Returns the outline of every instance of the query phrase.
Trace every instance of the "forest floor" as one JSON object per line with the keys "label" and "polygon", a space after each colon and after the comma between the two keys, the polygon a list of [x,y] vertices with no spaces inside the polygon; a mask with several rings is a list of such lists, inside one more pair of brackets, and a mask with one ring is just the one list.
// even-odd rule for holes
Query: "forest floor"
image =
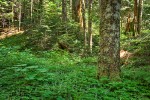
{"label": "forest floor", "polygon": [[16,28],[4,28],[0,34],[0,39],[4,39],[4,38],[12,36],[18,34],[25,32],[23,31],[18,31],[18,29]]}
{"label": "forest floor", "polygon": [[121,66],[121,82],[112,82],[106,79],[97,80],[96,76],[97,64],[92,62],[97,62],[97,56],[82,58],[76,54],[61,50],[34,51],[23,47],[27,42],[26,38],[24,34],[19,34],[0,40],[0,89],[1,93],[0,96],[0,100],[21,100],[19,99],[26,100],[150,100],[150,64],[149,59],[150,51],[150,45],[149,43],[150,37],[148,31],[140,37],[130,39],[126,39],[121,42],[121,47],[130,52],[134,53],[134,57],[130,59],[126,65]]}

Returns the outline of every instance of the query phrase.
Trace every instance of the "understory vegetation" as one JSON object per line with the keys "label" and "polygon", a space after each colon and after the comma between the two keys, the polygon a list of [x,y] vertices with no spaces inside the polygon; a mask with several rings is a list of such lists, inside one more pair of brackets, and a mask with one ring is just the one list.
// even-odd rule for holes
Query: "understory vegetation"
{"label": "understory vegetation", "polygon": [[[96,76],[97,72],[97,59],[96,54],[92,56],[83,57],[75,53],[71,53],[66,50],[63,50],[55,46],[50,50],[41,50],[36,47],[28,45],[29,47],[25,46],[30,42],[26,39],[32,38],[27,34],[21,34],[17,35],[1,40],[0,41],[0,66],[1,70],[0,79],[1,92],[0,96],[1,100],[21,100],[19,99],[28,100],[88,100],[150,100],[150,66],[149,58],[150,60],[150,51],[149,53],[150,48],[149,39],[150,41],[149,31],[145,31],[140,37],[129,39],[122,35],[121,47],[129,51],[134,53],[134,57],[129,60],[127,65],[121,65],[121,72],[122,70],[121,77],[122,77],[121,81],[116,82],[110,81],[106,79],[97,80]],[[36,44],[33,45],[38,45],[37,41]],[[30,43],[33,44],[32,40]],[[35,39],[36,42],[36,36]]]}
{"label": "understory vegetation", "polygon": [[150,0],[0,0],[0,100],[150,100],[150,24]]}

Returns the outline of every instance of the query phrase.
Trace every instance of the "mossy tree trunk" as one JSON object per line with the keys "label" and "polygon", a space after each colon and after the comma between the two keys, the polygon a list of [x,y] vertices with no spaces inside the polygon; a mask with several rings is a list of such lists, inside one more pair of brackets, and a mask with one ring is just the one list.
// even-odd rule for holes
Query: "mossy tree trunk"
{"label": "mossy tree trunk", "polygon": [[98,63],[98,78],[106,77],[110,79],[111,80],[115,80],[120,79],[119,74],[120,76],[120,67],[119,69],[120,63],[120,12],[121,0],[101,0],[99,1],[100,3],[100,49]]}

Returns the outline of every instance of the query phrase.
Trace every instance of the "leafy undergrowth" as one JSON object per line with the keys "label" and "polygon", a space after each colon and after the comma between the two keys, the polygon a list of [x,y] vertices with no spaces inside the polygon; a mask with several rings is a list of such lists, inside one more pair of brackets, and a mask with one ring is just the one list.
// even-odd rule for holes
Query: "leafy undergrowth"
{"label": "leafy undergrowth", "polygon": [[93,62],[97,59],[95,58],[84,58],[82,59],[74,54],[70,54],[66,52],[62,51],[52,51],[38,52],[37,54],[33,54],[28,50],[20,52],[17,47],[9,47],[1,46],[0,51],[0,89],[1,89],[0,100],[8,100],[6,99],[15,100],[21,100],[19,99],[28,100],[85,100],[141,100],[150,100],[150,92],[149,88],[150,82],[150,75],[148,71],[150,66],[146,66],[140,69],[129,69],[123,68],[122,82],[111,82],[107,80],[96,80],[96,68],[95,64],[91,63],[89,64],[90,61]]}
{"label": "leafy undergrowth", "polygon": [[122,41],[121,40],[121,45],[122,49],[126,50],[134,54],[133,55],[133,56],[131,60],[130,59],[130,64],[132,64],[131,68],[132,67],[138,68],[137,67],[150,65],[150,33],[149,35],[150,31],[150,30],[145,31],[147,30],[143,31],[143,33],[139,36],[128,39],[126,39]]}
{"label": "leafy undergrowth", "polygon": [[[13,36],[0,41],[0,89],[1,93],[0,96],[0,100],[21,100],[19,99],[26,100],[150,100],[150,75],[149,54],[150,46],[149,42],[150,38],[149,34],[142,34],[144,35],[135,39],[128,39],[121,42],[121,47],[126,47],[125,49],[129,51],[134,53],[133,59],[130,59],[130,63],[121,67],[122,73],[122,80],[119,82],[112,82],[108,80],[104,79],[98,80],[96,78],[96,73],[97,57],[90,57],[82,58],[76,54],[66,52],[60,50],[40,51],[36,45],[31,41],[38,40],[38,36],[31,35],[33,39],[29,41],[31,38],[29,34],[18,34],[20,35]],[[33,52],[32,45],[35,50]],[[31,44],[28,43],[32,42]]]}

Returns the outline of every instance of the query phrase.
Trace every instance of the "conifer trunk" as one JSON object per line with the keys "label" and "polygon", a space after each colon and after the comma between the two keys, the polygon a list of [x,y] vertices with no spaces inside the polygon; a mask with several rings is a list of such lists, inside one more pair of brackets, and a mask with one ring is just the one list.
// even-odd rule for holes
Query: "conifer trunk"
{"label": "conifer trunk", "polygon": [[21,1],[19,3],[19,10],[18,21],[19,21],[18,25],[19,23],[18,27],[18,31],[20,31],[21,27],[21,14],[22,12]]}
{"label": "conifer trunk", "polygon": [[134,0],[134,20],[133,18],[134,25],[133,36],[136,36],[138,28],[138,4],[137,0]]}
{"label": "conifer trunk", "polygon": [[85,9],[85,0],[82,0],[82,16],[83,22],[83,26],[84,40],[84,48],[86,52],[87,46],[87,40],[86,27],[86,21],[85,12],[86,14]]}
{"label": "conifer trunk", "polygon": [[82,1],[80,0],[72,0],[72,18],[76,21],[74,22],[78,22],[81,28],[83,27],[82,12],[81,10],[82,8]]}
{"label": "conifer trunk", "polygon": [[100,49],[98,63],[98,78],[106,77],[110,79],[111,80],[116,80],[121,78],[119,76],[120,72],[120,67],[119,69],[120,61],[120,12],[121,0],[100,0]]}
{"label": "conifer trunk", "polygon": [[62,21],[65,23],[67,20],[67,7],[66,2],[67,4],[66,0],[62,0]]}
{"label": "conifer trunk", "polygon": [[91,50],[89,50],[91,54],[92,52],[92,1],[94,0],[89,0],[88,3],[88,27],[89,41],[89,49]]}
{"label": "conifer trunk", "polygon": [[141,32],[142,22],[142,16],[143,4],[143,0],[139,0],[138,11],[138,34],[142,33]]}
{"label": "conifer trunk", "polygon": [[33,15],[33,0],[31,0],[31,7],[30,5],[31,9],[30,7],[31,12],[30,10],[31,14],[30,12],[31,16],[31,25],[32,23],[33,19],[32,21],[33,17],[32,19]]}

